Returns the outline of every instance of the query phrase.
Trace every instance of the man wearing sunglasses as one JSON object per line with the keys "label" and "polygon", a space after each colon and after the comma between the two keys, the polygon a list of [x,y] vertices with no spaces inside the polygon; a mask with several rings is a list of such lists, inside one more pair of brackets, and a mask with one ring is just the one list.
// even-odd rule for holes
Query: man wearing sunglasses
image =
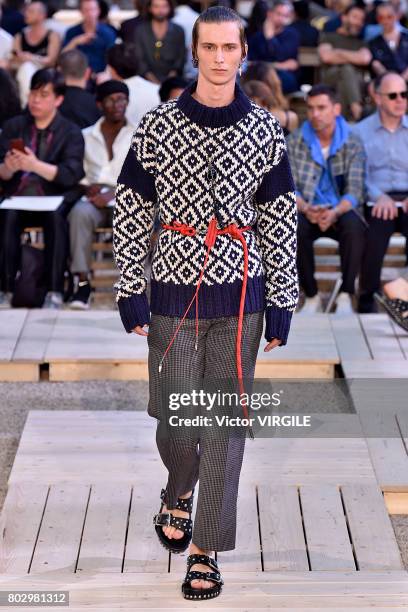
{"label": "man wearing sunglasses", "polygon": [[360,282],[359,313],[375,312],[374,294],[380,287],[382,262],[391,236],[396,230],[408,238],[408,119],[406,115],[407,109],[407,86],[405,80],[396,73],[388,72],[376,78],[374,85],[374,93],[377,111],[354,127],[355,133],[359,135],[364,144],[367,157],[366,179],[368,196],[368,204],[366,208],[366,214],[369,226],[365,251],[363,259]]}

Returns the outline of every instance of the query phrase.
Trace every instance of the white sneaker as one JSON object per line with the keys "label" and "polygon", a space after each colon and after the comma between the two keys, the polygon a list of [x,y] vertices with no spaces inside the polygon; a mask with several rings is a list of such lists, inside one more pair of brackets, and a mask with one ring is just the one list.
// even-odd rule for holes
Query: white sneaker
{"label": "white sneaker", "polygon": [[61,309],[62,307],[63,301],[63,297],[61,293],[55,292],[48,292],[45,297],[44,302],[42,308],[45,309]]}
{"label": "white sneaker", "polygon": [[321,313],[323,311],[321,299],[319,294],[317,294],[311,298],[306,298],[303,306],[301,309],[299,314],[312,315],[317,313]]}
{"label": "white sneaker", "polygon": [[352,300],[351,295],[345,292],[340,292],[336,300],[336,309],[335,314],[343,316],[353,314],[354,312],[352,304]]}
{"label": "white sneaker", "polygon": [[12,293],[6,292],[8,293],[2,292],[0,290],[0,309],[8,309],[12,307],[11,305]]}

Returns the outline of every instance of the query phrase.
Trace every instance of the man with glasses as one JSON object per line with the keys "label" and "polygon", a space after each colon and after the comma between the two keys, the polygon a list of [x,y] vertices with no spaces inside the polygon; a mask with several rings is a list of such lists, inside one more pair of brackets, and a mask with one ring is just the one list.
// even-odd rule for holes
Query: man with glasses
{"label": "man with glasses", "polygon": [[367,157],[366,178],[369,204],[366,208],[366,214],[369,225],[365,252],[363,259],[360,282],[359,313],[375,312],[374,294],[380,287],[382,263],[391,235],[397,231],[408,237],[408,121],[406,116],[407,108],[407,85],[403,78],[396,73],[388,72],[376,78],[374,85],[374,92],[377,110],[374,114],[362,121],[354,127],[355,133],[360,136],[365,148]]}
{"label": "man with glasses", "polygon": [[91,266],[91,248],[94,231],[98,226],[112,224],[112,208],[110,204],[114,198],[116,182],[128,150],[135,126],[126,120],[126,111],[129,100],[129,89],[123,81],[109,80],[97,86],[96,99],[102,116],[94,125],[84,129],[85,150],[84,163],[85,177],[82,182],[85,186],[85,195],[74,207],[69,216],[70,232],[71,268],[74,278],[74,293],[70,301],[70,308],[85,310],[89,308],[91,293],[89,274]]}

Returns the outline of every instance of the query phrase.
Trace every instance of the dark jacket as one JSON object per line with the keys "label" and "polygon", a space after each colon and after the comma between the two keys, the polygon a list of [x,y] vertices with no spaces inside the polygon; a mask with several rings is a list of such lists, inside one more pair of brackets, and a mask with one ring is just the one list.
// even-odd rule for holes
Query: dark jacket
{"label": "dark jacket", "polygon": [[[58,112],[49,127],[51,134],[50,141],[42,161],[59,166],[54,181],[48,181],[40,177],[41,187],[46,195],[64,195],[66,201],[74,202],[80,190],[78,183],[84,176],[83,162],[84,154],[84,140],[80,128],[64,117]],[[35,128],[34,119],[28,111],[11,119],[4,124],[0,137],[0,163],[2,163],[9,148],[9,141],[14,138],[22,138],[26,146],[32,148],[32,141]],[[2,181],[3,196],[12,196],[16,191],[23,172],[16,172],[9,181]]]}
{"label": "dark jacket", "polygon": [[101,114],[96,104],[95,96],[88,91],[76,86],[67,86],[65,91],[63,104],[59,108],[61,114],[82,129],[95,124],[100,117]]}
{"label": "dark jacket", "polygon": [[408,34],[401,32],[398,46],[396,50],[392,51],[388,44],[382,35],[376,37],[369,42],[369,47],[373,57],[373,61],[376,60],[380,61],[386,69],[386,70],[401,73],[408,67]]}

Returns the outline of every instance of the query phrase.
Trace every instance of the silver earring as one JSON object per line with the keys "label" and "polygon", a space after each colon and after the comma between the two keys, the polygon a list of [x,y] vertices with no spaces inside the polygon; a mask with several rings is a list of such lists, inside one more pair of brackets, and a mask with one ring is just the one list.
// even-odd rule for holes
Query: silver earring
{"label": "silver earring", "polygon": [[240,64],[239,67],[239,76],[242,77],[242,64]]}

